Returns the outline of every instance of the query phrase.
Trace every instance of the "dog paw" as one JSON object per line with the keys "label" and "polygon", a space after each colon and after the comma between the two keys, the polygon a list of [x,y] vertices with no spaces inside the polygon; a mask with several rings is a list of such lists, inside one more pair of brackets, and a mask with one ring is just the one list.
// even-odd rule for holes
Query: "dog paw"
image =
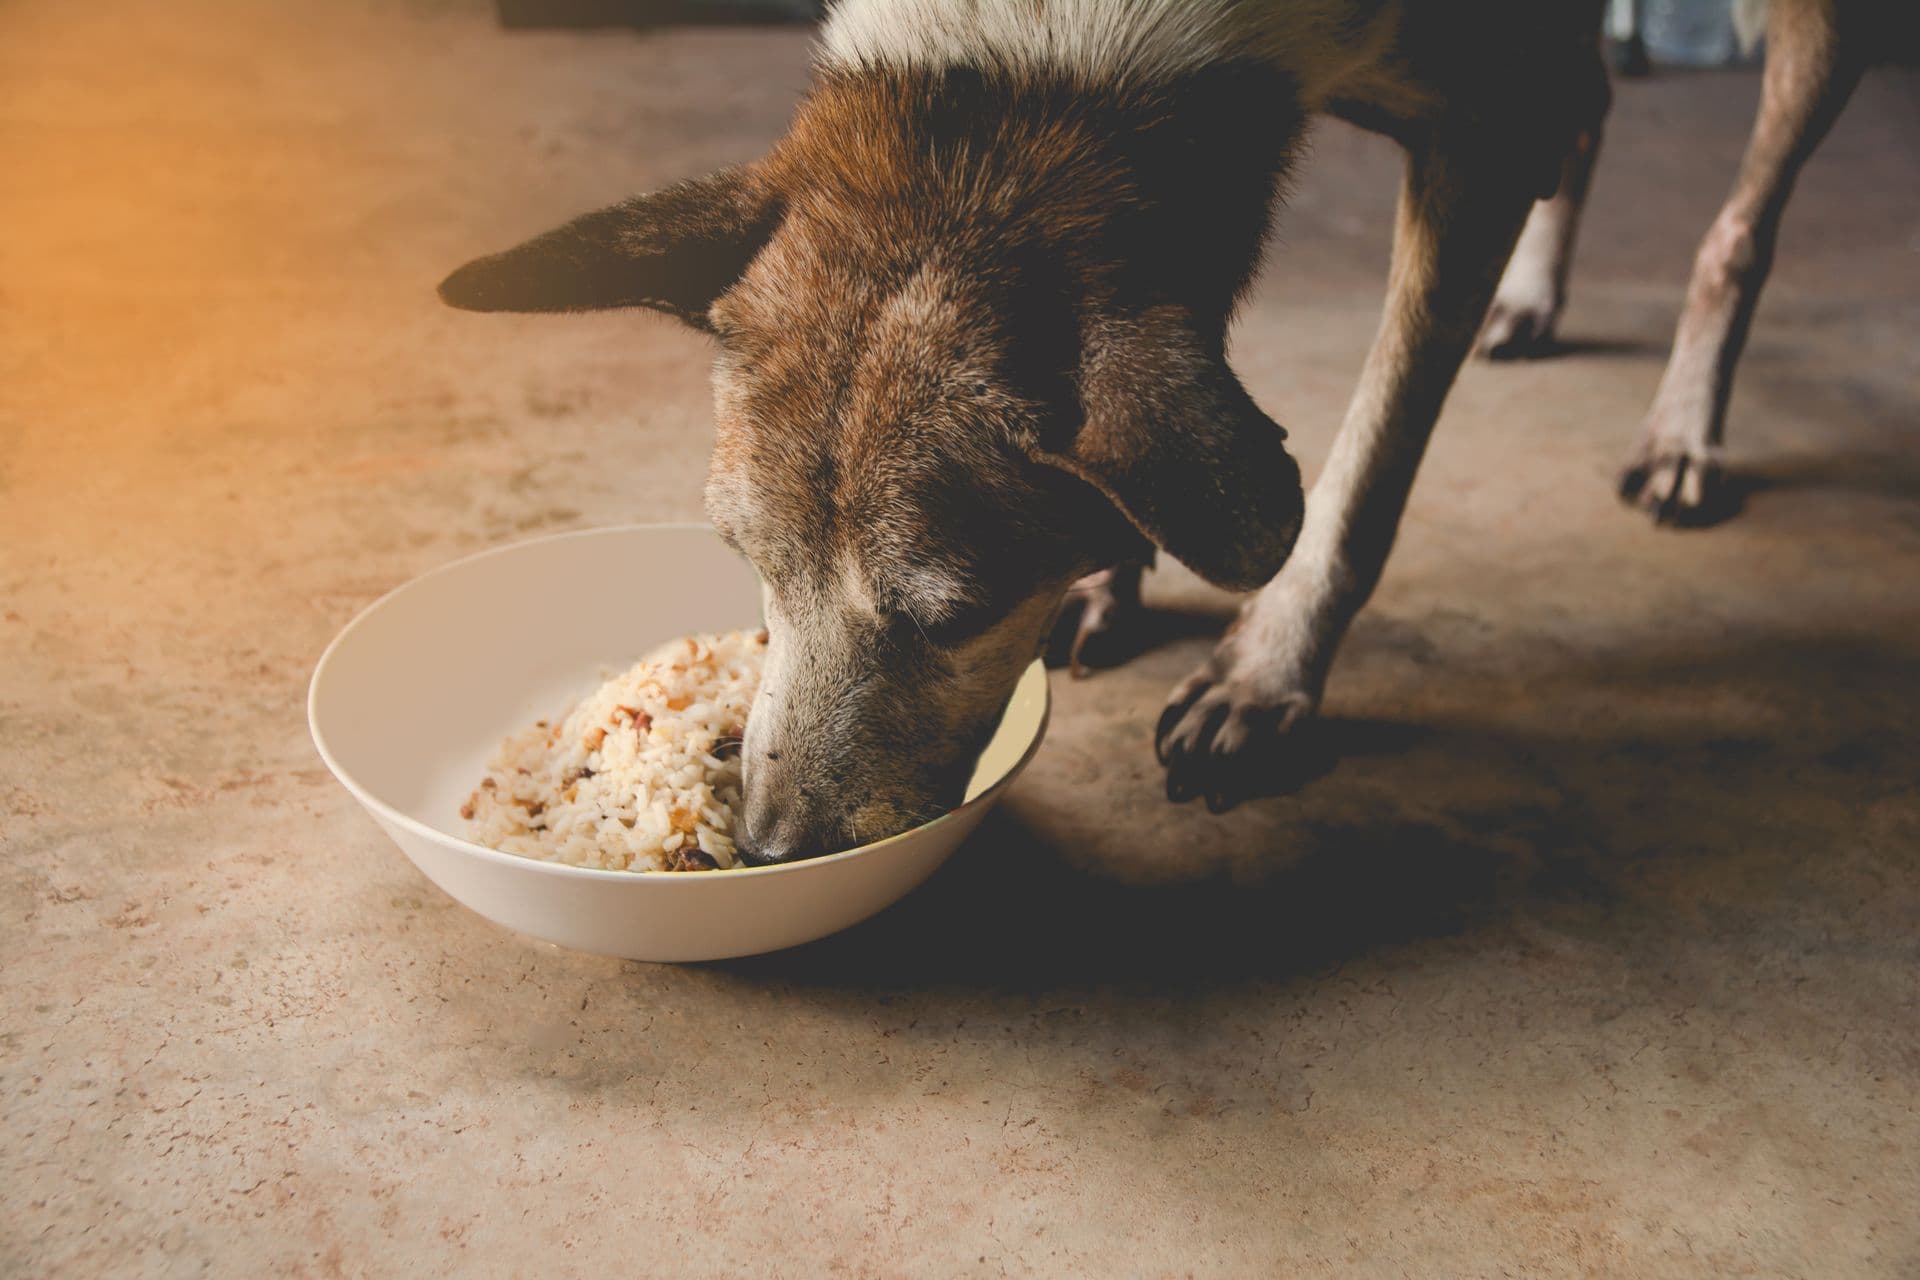
{"label": "dog paw", "polygon": [[1712,452],[1652,438],[1643,444],[1620,475],[1619,492],[1623,500],[1647,512],[1658,525],[1684,527],[1714,523],[1728,514],[1729,485]]}
{"label": "dog paw", "polygon": [[1527,359],[1550,354],[1554,348],[1559,306],[1549,293],[1531,290],[1522,295],[1504,294],[1496,296],[1476,341],[1475,353],[1489,360]]}
{"label": "dog paw", "polygon": [[1143,611],[1140,588],[1143,566],[1135,564],[1116,567],[1083,577],[1070,588],[1048,646],[1048,665],[1068,667],[1074,679],[1084,678],[1094,669],[1118,664],[1128,653],[1133,633],[1138,629]]}
{"label": "dog paw", "polygon": [[1221,813],[1257,789],[1285,772],[1289,750],[1316,715],[1319,698],[1283,664],[1268,657],[1243,654],[1233,635],[1228,636],[1207,662],[1174,689],[1156,729],[1156,752],[1167,773],[1167,795],[1175,803],[1203,795],[1210,809]]}

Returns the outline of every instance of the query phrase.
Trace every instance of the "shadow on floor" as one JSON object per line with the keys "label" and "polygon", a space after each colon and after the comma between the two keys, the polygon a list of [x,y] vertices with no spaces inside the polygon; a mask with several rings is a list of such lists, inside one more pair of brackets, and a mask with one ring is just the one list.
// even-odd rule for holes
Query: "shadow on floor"
{"label": "shadow on floor", "polygon": [[990,816],[964,853],[904,903],[862,926],[810,946],[718,966],[746,978],[883,989],[955,984],[1012,990],[1119,984],[1135,989],[1199,989],[1315,969],[1383,944],[1460,931],[1491,908],[1505,860],[1501,854],[1450,838],[1437,828],[1407,822],[1318,832],[1312,847],[1291,858],[1288,871],[1256,886],[1217,879],[1185,884],[1129,886],[1074,867],[1016,816],[1003,810]]}
{"label": "shadow on floor", "polygon": [[1490,357],[1496,363],[1528,362],[1566,357],[1584,357],[1602,359],[1646,359],[1663,358],[1668,354],[1669,345],[1667,341],[1644,338],[1592,336],[1560,337],[1556,336],[1543,343],[1537,343],[1521,350],[1497,353]]}
{"label": "shadow on floor", "polygon": [[[1191,638],[1218,636],[1234,615],[1230,603],[1214,610],[1180,609],[1156,606],[1146,608],[1124,627],[1089,639],[1079,658],[1085,671],[1095,672],[1121,666],[1158,649]],[[1045,657],[1049,668],[1066,669],[1080,614],[1080,606],[1071,600],[1053,627]]]}
{"label": "shadow on floor", "polygon": [[[1920,787],[1920,666],[1908,650],[1845,639],[1779,638],[1745,645],[1737,635],[1718,648],[1596,662],[1527,681],[1527,700],[1569,706],[1566,729],[1536,734],[1467,723],[1429,725],[1333,720],[1319,726],[1326,755],[1340,764],[1301,798],[1254,802],[1227,821],[1187,826],[1158,814],[1113,836],[1137,865],[1152,865],[1151,843],[1183,828],[1216,842],[1240,832],[1264,848],[1210,848],[1202,858],[1163,857],[1195,872],[1185,883],[1129,884],[1063,827],[1043,832],[1053,807],[1002,806],[955,860],[906,901],[866,924],[805,948],[713,966],[744,980],[874,991],[954,986],[1013,992],[1066,989],[1197,993],[1314,971],[1384,947],[1468,933],[1523,915],[1554,919],[1555,927],[1617,935],[1625,912],[1682,919],[1710,909],[1727,928],[1818,892],[1819,858],[1850,847],[1858,817],[1880,799]],[[1707,709],[1719,698],[1772,699],[1766,732],[1728,728]],[[1622,715],[1592,711],[1597,689],[1632,690]],[[1782,807],[1786,792],[1806,800]]]}
{"label": "shadow on floor", "polygon": [[[1920,463],[1905,455],[1846,453],[1809,454],[1763,460],[1740,469],[1716,471],[1705,503],[1662,522],[1677,530],[1709,530],[1744,516],[1751,501],[1772,493],[1803,492],[1920,499]],[[1623,495],[1630,503],[1629,490],[1637,489],[1645,473],[1629,473],[1632,479],[1623,478]]]}
{"label": "shadow on floor", "polygon": [[1920,453],[1837,452],[1823,453],[1815,449],[1803,454],[1762,460],[1743,469],[1742,474],[1747,493],[1756,495],[1776,491],[1819,491],[1872,495],[1920,500]]}

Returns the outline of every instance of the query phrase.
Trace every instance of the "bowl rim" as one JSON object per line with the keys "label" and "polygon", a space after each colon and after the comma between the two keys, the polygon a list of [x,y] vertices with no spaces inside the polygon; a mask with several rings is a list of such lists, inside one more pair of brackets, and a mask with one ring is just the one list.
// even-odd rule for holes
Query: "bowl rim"
{"label": "bowl rim", "polygon": [[1035,731],[1022,753],[996,782],[958,806],[896,835],[827,855],[764,866],[735,866],[719,878],[701,874],[671,874],[581,867],[502,852],[444,831],[418,819],[374,795],[337,761],[319,724],[319,690],[338,649],[372,615],[394,597],[420,583],[478,561],[541,543],[612,534],[676,530],[704,532],[719,537],[712,525],[696,521],[673,522],[633,522],[557,532],[481,549],[440,565],[392,587],[359,610],[331,639],[317,660],[307,689],[307,720],[310,737],[328,771],[376,818],[461,854],[539,874],[604,882],[698,885],[729,882],[738,878],[790,874],[875,853],[958,818],[962,813],[992,803],[1025,770],[1040,748],[1050,723],[1052,704],[1050,680],[1042,677],[1040,713]]}

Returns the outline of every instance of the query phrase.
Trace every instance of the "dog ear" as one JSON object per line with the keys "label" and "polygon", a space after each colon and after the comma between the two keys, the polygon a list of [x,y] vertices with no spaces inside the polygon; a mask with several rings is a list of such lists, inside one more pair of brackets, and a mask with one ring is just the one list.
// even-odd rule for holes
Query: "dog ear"
{"label": "dog ear", "polygon": [[737,279],[770,236],[779,216],[779,203],[760,174],[752,168],[736,168],[698,178],[585,215],[507,251],[472,261],[454,272],[438,287],[441,299],[453,306],[476,311],[555,312],[641,306],[673,314],[697,328],[707,329],[706,310]]}
{"label": "dog ear", "polygon": [[1166,306],[1123,320],[1106,320],[1089,326],[1077,380],[1083,419],[1067,440],[1045,442],[1033,452],[1036,460],[1062,468],[1102,491],[1150,541],[1215,585],[1236,590],[1250,590],[1270,580],[1290,553],[1301,524],[1303,505],[1299,468],[1284,447],[1286,432],[1258,409],[1227,365],[1221,343],[1205,341],[1182,310]]}

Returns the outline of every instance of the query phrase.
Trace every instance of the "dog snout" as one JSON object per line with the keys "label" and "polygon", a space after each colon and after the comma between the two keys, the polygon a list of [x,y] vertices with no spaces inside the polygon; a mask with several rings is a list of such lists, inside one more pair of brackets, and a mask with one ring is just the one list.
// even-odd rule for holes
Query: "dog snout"
{"label": "dog snout", "polygon": [[749,799],[737,846],[741,859],[751,865],[763,866],[795,861],[836,851],[845,844],[836,838],[841,828],[841,823],[831,821],[805,797],[796,793],[792,803],[779,803],[766,798],[754,797]]}
{"label": "dog snout", "polygon": [[828,835],[823,826],[818,786],[803,779],[805,769],[792,758],[794,748],[774,749],[765,733],[768,722],[765,716],[757,723],[750,717],[745,747],[744,800],[735,841],[742,860],[753,865],[770,865],[799,859],[825,851]]}
{"label": "dog snout", "polygon": [[850,784],[823,787],[791,782],[791,776],[771,784],[764,775],[750,782],[735,841],[742,860],[752,865],[772,865],[831,854],[894,836],[910,828],[915,822],[958,805],[961,797],[959,785],[911,800],[877,794],[871,785]]}

